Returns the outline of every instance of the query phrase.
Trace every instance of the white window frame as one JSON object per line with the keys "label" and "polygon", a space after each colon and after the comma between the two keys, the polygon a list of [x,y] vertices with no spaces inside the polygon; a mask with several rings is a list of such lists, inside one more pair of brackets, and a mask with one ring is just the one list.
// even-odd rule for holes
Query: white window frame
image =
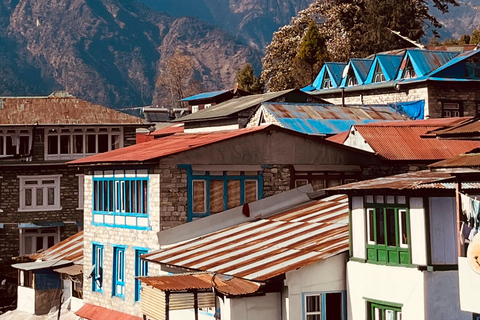
{"label": "white window frame", "polygon": [[[37,176],[16,176],[19,180],[20,192],[19,198],[20,200],[19,207],[18,211],[22,212],[33,211],[53,211],[62,209],[60,199],[60,179],[62,175],[39,175]],[[43,189],[43,205],[36,205],[36,189]],[[26,198],[25,193],[27,189],[32,189],[32,206],[26,206],[25,203]],[[53,186],[54,190],[54,205],[48,205],[48,188]],[[53,180],[54,182],[43,187],[41,182],[47,180]],[[33,181],[39,182],[35,185],[30,186],[25,182],[30,182]]]}
{"label": "white window frame", "polygon": [[[48,248],[48,237],[53,236],[54,238],[54,245],[58,243],[60,238],[60,232],[59,227],[47,227],[43,228],[19,228],[20,238],[20,255],[32,254],[36,252],[41,249]],[[32,252],[26,252],[26,246],[27,238],[43,238],[43,248],[36,248],[36,240],[34,241],[32,240]],[[42,233],[42,230],[48,229],[52,229],[55,228],[55,232],[47,233]],[[37,230],[37,233],[26,233],[26,230],[33,230]]]}
{"label": "white window frame", "polygon": [[[374,245],[376,244],[375,240],[373,241],[370,240],[370,236],[371,232],[374,232],[374,230],[371,230],[370,227],[370,212],[373,212],[373,215],[375,215],[375,209],[373,208],[367,208],[366,211],[366,216],[367,234],[367,243],[370,244]],[[375,222],[375,220],[373,220],[373,225]],[[374,237],[375,239],[375,234]]]}
{"label": "white window frame", "polygon": [[[65,128],[63,127],[51,127],[45,128],[44,137],[44,160],[70,160],[82,158],[91,155],[97,154],[99,151],[98,135],[108,135],[107,152],[112,150],[113,137],[118,136],[119,140],[118,149],[124,147],[124,133],[122,127],[80,127],[74,126]],[[83,151],[80,153],[74,153],[74,136],[83,136]],[[60,148],[60,136],[68,136],[69,140],[69,149],[67,153],[61,153]],[[87,152],[86,148],[87,146],[87,135],[95,135],[95,152],[91,153]],[[50,137],[57,137],[57,153],[51,155],[48,151]]]}
{"label": "white window frame", "polygon": [[[20,142],[20,137],[28,137],[28,154],[32,147],[33,140],[32,137],[32,130],[28,128],[8,128],[10,129],[4,128],[6,129],[0,129],[0,139],[2,142],[0,145],[0,156],[7,156],[6,151],[6,146],[7,138],[9,135],[12,139],[12,145],[15,145],[15,154],[19,154]],[[12,156],[14,155],[9,155]]]}
{"label": "white window frame", "polygon": [[[317,293],[319,294],[306,294],[304,299],[305,311],[305,319],[308,319],[308,316],[315,316],[322,315],[322,302],[323,298],[321,293]],[[307,301],[308,297],[318,297],[320,301],[319,304],[319,310],[317,311],[308,311],[307,308]]]}
{"label": "white window frame", "polygon": [[[407,210],[405,209],[398,209],[398,220],[399,228],[398,226],[399,233],[398,238],[399,236],[399,243],[401,248],[407,248],[409,247],[408,242],[408,237],[407,239],[407,243],[405,243],[403,238],[402,237],[403,232],[402,223],[402,212],[406,213],[405,214],[406,217],[407,215]],[[406,227],[408,223],[408,218],[405,222]],[[408,229],[407,230],[408,232]]]}
{"label": "white window frame", "polygon": [[211,104],[204,104],[204,109],[207,109],[211,107],[213,105]]}

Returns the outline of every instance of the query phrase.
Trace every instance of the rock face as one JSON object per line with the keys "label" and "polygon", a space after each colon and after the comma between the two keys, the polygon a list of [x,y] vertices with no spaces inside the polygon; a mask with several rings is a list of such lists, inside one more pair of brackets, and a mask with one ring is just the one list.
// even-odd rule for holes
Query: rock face
{"label": "rock face", "polygon": [[0,95],[45,95],[55,90],[66,90],[77,97],[93,102],[116,108],[151,104],[153,95],[161,96],[162,92],[155,92],[155,80],[160,65],[178,49],[193,59],[197,81],[203,82],[205,91],[233,87],[237,69],[249,61],[259,67],[261,53],[237,41],[234,37],[219,28],[193,17],[176,18],[150,9],[139,3],[129,0],[0,0],[0,67],[2,71],[0,78]]}

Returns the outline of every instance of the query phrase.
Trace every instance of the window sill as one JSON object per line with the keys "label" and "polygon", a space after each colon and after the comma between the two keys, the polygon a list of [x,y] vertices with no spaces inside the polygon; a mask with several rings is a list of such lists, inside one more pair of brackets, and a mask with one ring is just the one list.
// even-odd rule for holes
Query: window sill
{"label": "window sill", "polygon": [[18,208],[17,212],[30,212],[47,211],[57,211],[62,210],[62,207],[48,208],[37,207],[35,208],[31,208],[27,209],[23,208]]}

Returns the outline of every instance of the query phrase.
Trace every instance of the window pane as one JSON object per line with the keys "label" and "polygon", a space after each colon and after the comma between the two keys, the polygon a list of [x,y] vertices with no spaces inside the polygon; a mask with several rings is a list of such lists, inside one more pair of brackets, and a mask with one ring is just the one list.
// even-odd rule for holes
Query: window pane
{"label": "window pane", "polygon": [[382,210],[378,210],[376,213],[376,224],[377,244],[385,244],[385,231],[384,226],[385,228],[384,221],[384,215]]}
{"label": "window pane", "polygon": [[400,240],[402,245],[408,245],[409,243],[407,229],[407,214],[406,210],[399,210],[400,222],[401,233],[400,234],[401,239]]}
{"label": "window pane", "polygon": [[227,203],[228,209],[229,209],[240,206],[241,204],[241,181],[239,180],[228,180],[227,183]]}
{"label": "window pane", "polygon": [[98,137],[98,151],[99,153],[108,151],[108,146],[109,148],[108,141],[108,134],[99,134]]}
{"label": "window pane", "polygon": [[74,135],[73,138],[73,149],[74,147],[73,153],[83,153],[83,135]]}
{"label": "window pane", "polygon": [[63,154],[69,154],[70,152],[70,136],[65,135],[61,135],[63,136],[60,136],[60,153]]}
{"label": "window pane", "polygon": [[58,137],[56,136],[48,136],[48,140],[47,153],[50,154],[58,154]]}
{"label": "window pane", "polygon": [[325,315],[326,319],[331,320],[342,320],[342,313],[343,309],[342,302],[343,301],[342,297],[342,293],[338,292],[336,293],[327,293],[325,296]]}
{"label": "window pane", "polygon": [[54,236],[48,236],[48,240],[47,238],[48,244],[47,242],[48,247],[50,247],[54,245]]}
{"label": "window pane", "polygon": [[118,135],[111,135],[111,150],[119,149],[120,147],[120,136]]}
{"label": "window pane", "polygon": [[16,147],[13,145],[12,138],[11,136],[7,136],[6,139],[6,155],[14,155],[16,152]]}
{"label": "window pane", "polygon": [[0,155],[3,155],[4,153],[4,137],[0,136]]}
{"label": "window pane", "polygon": [[53,188],[49,188],[47,189],[48,195],[47,193],[48,199],[48,203],[49,207],[51,205],[55,205],[55,189]]}
{"label": "window pane", "polygon": [[31,237],[25,237],[25,254],[29,254],[33,253],[32,248],[32,243],[33,237],[29,236]]}
{"label": "window pane", "polygon": [[206,211],[205,198],[205,181],[195,180],[197,181],[193,181],[193,212],[199,213],[203,213]]}
{"label": "window pane", "polygon": [[313,178],[312,183],[313,190],[317,191],[326,187],[324,179],[314,179]]}
{"label": "window pane", "polygon": [[317,312],[321,311],[321,296],[319,295],[314,295],[310,296],[306,296],[306,311],[309,312]]}
{"label": "window pane", "polygon": [[32,206],[32,189],[25,189],[25,206]]}
{"label": "window pane", "polygon": [[223,184],[224,184],[223,180],[211,180],[210,183],[210,212],[211,214],[220,212],[224,210],[224,195]]}
{"label": "window pane", "polygon": [[394,315],[394,311],[392,310],[385,310],[385,320],[395,320]]}
{"label": "window pane", "polygon": [[373,209],[368,209],[367,213],[368,215],[367,220],[368,218],[368,226],[369,232],[368,237],[368,241],[374,243],[375,241],[374,222],[374,214],[375,210]]}
{"label": "window pane", "polygon": [[39,206],[43,206],[43,189],[41,188],[37,188],[36,191],[36,205]]}
{"label": "window pane", "polygon": [[96,135],[87,135],[86,138],[86,152],[89,153],[96,153]]}
{"label": "window pane", "polygon": [[329,187],[333,187],[338,186],[342,184],[341,181],[341,179],[332,179],[328,181],[328,185]]}
{"label": "window pane", "polygon": [[25,154],[29,154],[29,137],[27,136],[21,136],[20,138],[20,142],[19,153],[25,155]]}
{"label": "window pane", "polygon": [[258,196],[257,181],[255,180],[246,180],[245,183],[245,203],[256,201]]}
{"label": "window pane", "polygon": [[296,179],[295,182],[295,188],[297,188],[304,185],[308,184],[308,180],[304,179]]}
{"label": "window pane", "polygon": [[36,237],[36,248],[35,250],[37,251],[43,249],[44,249],[43,242],[43,237]]}
{"label": "window pane", "polygon": [[395,222],[396,224],[395,214],[395,210],[391,208],[388,208],[384,211],[386,211],[387,221],[387,245],[390,246],[397,246],[396,239],[396,229]]}

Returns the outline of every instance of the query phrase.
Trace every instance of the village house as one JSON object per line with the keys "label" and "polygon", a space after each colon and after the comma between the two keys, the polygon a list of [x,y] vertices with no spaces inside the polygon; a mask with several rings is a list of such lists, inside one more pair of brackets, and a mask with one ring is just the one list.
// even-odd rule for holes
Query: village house
{"label": "village house", "polygon": [[[446,51],[438,51],[433,47],[432,50],[420,49],[412,49],[398,50],[386,53],[379,53],[370,59],[351,59],[348,64],[336,63],[325,63],[313,84],[301,89],[313,96],[329,101],[334,104],[390,104],[399,110],[403,110],[413,119],[420,119],[448,117],[476,116],[480,111],[480,84],[478,80],[480,76],[480,51],[476,50],[462,52],[458,51],[452,51],[448,48],[439,48]],[[456,49],[473,49],[465,47]]]}
{"label": "village house", "polygon": [[251,93],[245,91],[238,88],[238,84],[236,87],[232,89],[222,90],[210,92],[205,92],[201,93],[181,99],[180,101],[188,103],[188,113],[194,113],[204,109],[207,109],[215,105],[231,99],[239,98],[239,97],[251,95]]}
{"label": "village house", "polygon": [[348,255],[348,198],[344,195],[315,199],[322,194],[312,192],[311,186],[305,186],[247,204],[249,215],[245,215],[245,207],[239,207],[158,233],[162,247],[141,257],[151,265],[160,264],[169,275],[151,275],[142,278],[142,313],[148,317],[160,320],[164,319],[179,320],[192,319],[208,311],[212,318],[229,320],[248,319],[305,319],[346,320],[346,279],[345,268]]}
{"label": "village house", "polygon": [[[426,171],[421,171],[353,183],[328,189],[329,193],[348,194],[350,209],[350,256],[347,266],[348,319],[365,319],[371,320],[386,319],[472,319],[472,313],[460,311],[459,287],[457,255],[457,229],[455,191],[455,177],[447,173]],[[478,193],[476,186],[471,186],[470,192]]]}
{"label": "village house", "polygon": [[0,202],[0,258],[4,261],[9,261],[11,257],[30,254],[48,248],[83,229],[83,172],[64,164],[68,161],[116,149],[135,144],[135,129],[144,125],[142,119],[81,100],[65,92],[55,92],[48,96],[34,97],[0,97],[0,179],[1,183]]}
{"label": "village house", "polygon": [[271,125],[230,131],[189,134],[175,134],[151,141],[70,162],[70,166],[85,171],[85,230],[85,270],[93,267],[91,277],[84,276],[84,301],[87,308],[102,307],[141,317],[140,298],[140,282],[135,278],[147,274],[159,274],[160,270],[158,266],[143,263],[139,256],[160,248],[163,243],[158,237],[159,232],[264,198],[304,185],[312,183],[314,190],[358,180],[364,179],[363,170],[373,175],[379,163],[375,155],[326,141],[320,137],[311,136]]}

